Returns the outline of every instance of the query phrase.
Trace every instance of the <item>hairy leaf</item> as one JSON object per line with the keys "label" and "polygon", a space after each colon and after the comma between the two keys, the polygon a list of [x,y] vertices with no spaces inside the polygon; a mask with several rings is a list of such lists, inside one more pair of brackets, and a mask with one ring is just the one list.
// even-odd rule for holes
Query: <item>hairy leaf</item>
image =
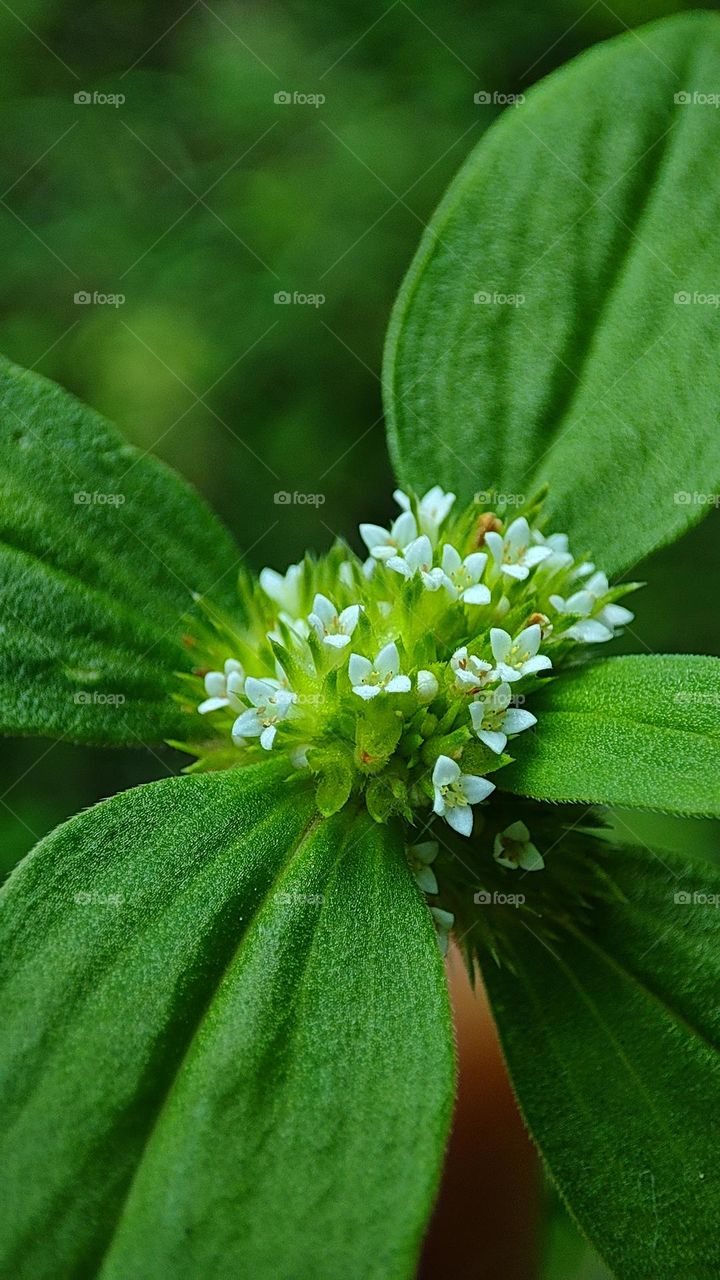
{"label": "hairy leaf", "polygon": [[98,415],[43,378],[0,359],[0,592],[3,604],[0,640],[0,728],[4,733],[66,736],[75,741],[117,744],[199,734],[203,722],[182,715],[169,696],[173,672],[193,665],[182,645],[183,618],[193,607],[193,592],[210,593],[221,603],[233,603],[238,553],[224,529],[186,483],[159,462],[127,444]]}
{"label": "hairy leaf", "polygon": [[308,786],[270,764],[244,770],[167,780],[115,797],[75,819],[44,840],[10,880],[2,899],[2,1168],[4,1219],[0,1241],[0,1272],[22,1280],[91,1274],[132,1275],[294,1277],[409,1276],[437,1178],[452,1099],[453,1058],[446,990],[432,924],[395,841],[367,819],[318,818]]}
{"label": "hairy leaf", "polygon": [[716,232],[720,186],[714,159],[720,139],[720,115],[708,101],[720,78],[720,19],[712,13],[677,16],[597,46],[548,78],[488,130],[450,188],[429,226],[400,293],[389,329],[384,377],[391,452],[401,481],[422,490],[437,481],[468,499],[477,490],[516,496],[547,480],[552,527],[568,531],[579,553],[595,548],[607,572],[619,572],[678,535],[708,510],[707,494],[720,488],[720,433],[717,428],[718,360]]}
{"label": "hairy leaf", "polygon": [[720,658],[693,655],[636,655],[608,659],[563,675],[532,698],[532,708],[538,719],[537,728],[512,742],[515,762],[497,776],[500,788],[541,800],[574,801],[663,810],[680,814],[720,816]]}
{"label": "hairy leaf", "polygon": [[[588,920],[570,915],[552,933],[542,919],[514,928],[507,967],[481,955],[484,975],[514,1085],[525,1119],[575,1218],[621,1280],[715,1279],[720,1272],[717,1214],[720,1191],[715,1120],[720,1104],[720,1021],[717,998],[720,977],[720,877],[716,871],[667,853],[654,859],[648,850],[612,850],[598,857],[598,896]],[[621,895],[609,900],[601,876],[610,878]],[[563,853],[560,846],[553,856],[561,878]]]}

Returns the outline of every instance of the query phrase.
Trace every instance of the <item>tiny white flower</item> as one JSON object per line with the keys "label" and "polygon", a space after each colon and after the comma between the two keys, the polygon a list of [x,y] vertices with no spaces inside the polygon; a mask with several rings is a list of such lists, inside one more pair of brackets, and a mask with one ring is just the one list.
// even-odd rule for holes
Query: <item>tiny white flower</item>
{"label": "tiny white flower", "polygon": [[417,528],[415,519],[411,512],[407,511],[402,513],[393,523],[389,530],[383,527],[369,523],[364,523],[359,526],[360,534],[368,549],[372,558],[383,561],[387,561],[410,544],[417,536]]}
{"label": "tiny white flower", "polygon": [[482,660],[473,654],[468,654],[467,646],[462,646],[455,651],[450,660],[450,665],[455,677],[456,688],[465,693],[478,692],[491,679],[492,667],[490,663]]}
{"label": "tiny white flower", "polygon": [[[285,624],[291,631],[301,639],[305,639],[308,637],[310,630],[308,623],[305,618],[293,618],[283,610],[278,613],[278,620]],[[273,629],[267,633],[267,638],[275,641],[279,643],[283,643],[283,637],[278,629]]]}
{"label": "tiny white flower", "polygon": [[532,537],[535,544],[549,549],[551,554],[545,558],[545,567],[554,570],[562,568],[568,568],[573,562],[573,557],[569,550],[569,542],[568,535],[563,533],[557,533],[546,536],[536,530],[532,530]]}
{"label": "tiny white flower", "polygon": [[343,648],[348,644],[359,619],[360,605],[350,605],[338,613],[334,604],[322,594],[316,594],[313,603],[313,609],[308,619],[319,638],[326,646],[337,649]]}
{"label": "tiny white flower", "polygon": [[597,619],[589,617],[596,605],[596,600],[587,589],[583,589],[564,599],[558,595],[550,595],[549,603],[561,614],[577,615],[578,620],[562,632],[563,636],[585,643],[605,642],[613,638],[613,631]]}
{"label": "tiny white flower", "polygon": [[453,914],[438,907],[431,907],[430,911],[436,926],[438,946],[440,950],[441,955],[446,956],[449,943],[449,936],[453,926],[455,918]]}
{"label": "tiny white flower", "polygon": [[553,554],[550,546],[532,545],[532,536],[526,517],[518,517],[509,526],[504,536],[491,530],[485,534],[485,543],[489,546],[496,563],[504,574],[517,580],[523,580],[527,578],[531,569]]}
{"label": "tiny white flower", "polygon": [[417,694],[422,702],[427,703],[431,702],[437,694],[439,689],[439,683],[434,673],[428,670],[423,669],[418,671],[416,679]]}
{"label": "tiny white flower", "polygon": [[480,581],[487,562],[487,555],[483,552],[474,552],[462,559],[455,547],[446,543],[443,548],[442,569],[445,576],[443,585],[453,600],[459,598],[466,604],[483,605],[491,600],[491,591]]}
{"label": "tiny white flower", "polygon": [[288,690],[278,687],[278,682],[269,678],[259,679],[248,677],[245,683],[245,696],[252,705],[250,709],[244,710],[235,722],[232,731],[232,738],[237,739],[259,736],[261,747],[271,750],[277,731],[277,725],[288,716],[296,699],[296,694]]}
{"label": "tiny white flower", "polygon": [[519,867],[527,871],[541,870],[545,865],[542,856],[530,839],[530,833],[526,825],[521,821],[516,821],[495,837],[493,857],[501,865],[514,869]]}
{"label": "tiny white flower", "polygon": [[212,671],[207,673],[204,680],[205,691],[209,695],[198,707],[199,714],[203,714],[230,705],[234,710],[238,710],[242,705],[239,697],[243,692],[245,678],[242,665],[238,660],[228,659],[224,664],[224,672]]}
{"label": "tiny white flower", "polygon": [[436,591],[444,584],[444,574],[440,568],[433,568],[433,551],[429,536],[421,535],[410,543],[404,550],[403,555],[395,555],[387,560],[388,567],[399,573],[408,580],[418,572],[427,590]]}
{"label": "tiny white flower", "polygon": [[511,682],[552,667],[552,662],[547,656],[538,654],[541,637],[541,627],[537,624],[533,624],[522,631],[513,639],[506,631],[493,627],[490,632],[491,648],[497,664],[493,675],[502,681]]}
{"label": "tiny white flower", "polygon": [[504,681],[482,701],[474,701],[469,708],[473,728],[478,738],[494,752],[498,754],[502,753],[507,743],[508,736],[519,733],[537,723],[536,717],[530,712],[510,706],[512,697],[510,685]]}
{"label": "tiny white flower", "polygon": [[287,572],[283,575],[269,568],[265,568],[261,571],[259,579],[260,585],[267,596],[283,608],[292,618],[297,618],[301,612],[301,591],[303,575],[303,564],[296,564],[288,567]]}
{"label": "tiny white flower", "polygon": [[472,833],[473,817],[471,806],[484,800],[495,788],[495,784],[481,776],[462,773],[459,764],[447,756],[440,754],[433,769],[432,780],[434,788],[434,812],[443,818],[457,832],[467,837]]}
{"label": "tiny white flower", "polygon": [[[418,507],[421,531],[431,538],[434,545],[437,540],[439,529],[449,513],[455,501],[456,494],[443,491],[441,487],[437,485],[428,490],[419,502]],[[411,506],[409,496],[399,489],[394,491],[393,496],[400,507],[405,511],[410,511]]]}
{"label": "tiny white flower", "polygon": [[399,653],[395,643],[390,643],[381,650],[373,662],[364,656],[353,653],[350,655],[348,671],[353,692],[365,700],[370,699],[384,692],[392,693],[407,692],[411,689],[411,682],[408,676],[399,673]]}
{"label": "tiny white flower", "polygon": [[409,846],[407,850],[408,858],[415,881],[423,892],[434,895],[438,893],[438,886],[436,877],[430,865],[435,859],[439,851],[439,845],[437,841],[430,840]]}
{"label": "tiny white flower", "polygon": [[[616,628],[629,624],[634,618],[634,613],[623,606],[613,603],[609,603],[603,607],[597,615],[597,620],[612,631]],[[596,571],[585,583],[585,589],[599,602],[611,589],[606,575],[600,571]]]}

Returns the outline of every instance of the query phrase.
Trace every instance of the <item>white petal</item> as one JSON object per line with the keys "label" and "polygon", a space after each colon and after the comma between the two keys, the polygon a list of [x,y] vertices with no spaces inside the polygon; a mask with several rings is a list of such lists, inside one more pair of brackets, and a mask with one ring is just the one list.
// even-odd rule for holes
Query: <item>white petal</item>
{"label": "white petal", "polygon": [[444,815],[446,807],[444,798],[439,788],[436,786],[434,796],[433,809],[435,813],[441,816]]}
{"label": "white petal", "polygon": [[503,682],[492,692],[487,700],[492,710],[497,711],[505,710],[509,705],[512,697],[512,693],[508,682]]}
{"label": "white petal", "polygon": [[349,636],[353,633],[359,619],[360,605],[352,605],[345,608],[340,614],[339,619],[342,630]]}
{"label": "white petal", "polygon": [[612,603],[610,603],[603,608],[598,616],[599,620],[611,628],[627,625],[634,620],[634,613],[622,606]]}
{"label": "white petal", "polygon": [[313,603],[313,615],[316,615],[327,626],[331,624],[336,616],[336,608],[328,598],[321,594],[316,594]]}
{"label": "white petal", "polygon": [[517,517],[509,526],[506,532],[505,537],[506,544],[514,550],[521,547],[528,547],[531,542],[531,537],[528,522],[525,517]]}
{"label": "white petal", "polygon": [[392,538],[400,548],[404,548],[416,538],[417,534],[417,528],[415,518],[410,510],[401,514],[392,525],[391,534]]}
{"label": "white petal", "polygon": [[471,703],[469,710],[473,729],[477,734],[481,729],[485,710],[484,703],[477,701]]}
{"label": "white petal", "polygon": [[498,663],[503,662],[509,653],[512,646],[512,638],[506,631],[496,628],[491,628],[490,633],[490,637],[492,653]]}
{"label": "white petal", "polygon": [[434,698],[438,692],[439,688],[439,682],[433,672],[424,669],[417,672],[416,682],[418,695],[423,701],[428,702]]}
{"label": "white petal", "polygon": [[523,564],[503,564],[501,567],[504,574],[518,581],[526,579],[529,575],[529,569]]}
{"label": "white petal", "polygon": [[539,624],[533,624],[520,632],[516,638],[515,642],[519,653],[525,654],[530,658],[537,653],[541,642],[541,629]]}
{"label": "white petal", "polygon": [[228,676],[232,673],[244,675],[244,670],[242,664],[237,660],[230,658],[224,662],[224,671],[226,676]]}
{"label": "white petal", "polygon": [[516,820],[501,833],[514,841],[523,843],[528,841],[530,837],[530,833],[525,823],[521,820]]}
{"label": "white petal", "polygon": [[410,499],[400,488],[393,491],[393,497],[398,506],[402,508],[402,510],[406,511],[410,510]]}
{"label": "white petal", "polygon": [[412,572],[416,571],[422,566],[431,566],[433,556],[432,547],[429,538],[425,535],[421,535],[405,547],[404,556]]}
{"label": "white petal", "polygon": [[207,694],[211,697],[222,697],[225,695],[226,683],[225,676],[221,672],[211,671],[206,674],[204,681],[204,686]]}
{"label": "white petal", "polygon": [[495,784],[484,777],[477,775],[465,774],[461,776],[461,785],[462,791],[469,804],[474,804],[478,803],[486,798],[495,790]]}
{"label": "white petal", "polygon": [[483,742],[496,754],[501,754],[506,746],[507,740],[506,734],[498,731],[481,730],[478,734],[479,739]]}
{"label": "white petal", "polygon": [[352,691],[358,696],[365,700],[369,700],[379,695],[382,690],[380,685],[361,684],[363,685],[353,685]]}
{"label": "white petal", "polygon": [[202,715],[228,705],[228,699],[220,697],[210,697],[202,702],[197,708],[198,712]]}
{"label": "white petal", "polygon": [[381,675],[385,675],[389,674],[396,675],[399,669],[399,653],[395,643],[391,643],[383,647],[375,659],[375,670]]}
{"label": "white petal", "polygon": [[436,567],[427,572],[422,572],[422,578],[425,588],[430,591],[437,591],[442,587],[447,580],[445,575],[441,569]]}
{"label": "white petal", "polygon": [[408,676],[400,674],[391,679],[385,686],[386,692],[391,693],[408,692],[411,688],[411,682]]}
{"label": "white petal", "polygon": [[229,674],[226,682],[226,686],[228,694],[235,695],[242,693],[244,689],[245,682],[245,678],[242,671],[233,670]]}
{"label": "white petal", "polygon": [[537,722],[537,718],[530,712],[516,708],[510,708],[506,713],[503,719],[503,729],[506,734],[511,735],[521,732],[529,728]]}
{"label": "white petal", "polygon": [[411,577],[413,570],[407,561],[401,556],[393,554],[386,561],[388,567],[404,576],[406,579]]}
{"label": "white petal", "polygon": [[267,750],[271,750],[277,731],[275,724],[265,727],[260,736],[260,743],[263,748]]}
{"label": "white petal", "polygon": [[474,605],[480,605],[488,603],[491,598],[491,591],[483,584],[476,584],[466,589],[462,594],[462,599],[464,603]]}
{"label": "white petal", "polygon": [[390,539],[390,534],[388,530],[380,526],[370,523],[362,523],[359,527],[360,535],[369,551],[372,553],[376,547],[387,545]]}
{"label": "white petal", "polygon": [[448,785],[456,781],[461,775],[461,771],[459,766],[456,761],[445,755],[440,755],[437,759],[433,770],[432,781],[434,786],[439,787]]}
{"label": "white petal", "polygon": [[552,667],[552,662],[550,658],[544,655],[539,655],[530,659],[523,663],[521,674],[524,675],[532,674],[542,670],[548,669]]}
{"label": "white petal", "polygon": [[523,557],[524,563],[529,567],[534,567],[549,558],[552,554],[550,548],[540,547],[531,547]]}
{"label": "white petal", "polygon": [[438,886],[436,876],[430,867],[426,866],[421,866],[414,871],[414,878],[419,887],[424,893],[434,895],[438,893]]}
{"label": "white petal", "polygon": [[499,662],[492,675],[499,680],[512,683],[522,678],[523,672],[516,668],[508,665],[503,662]]}
{"label": "white petal", "polygon": [[372,671],[372,663],[364,656],[353,653],[351,653],[348,666],[348,672],[350,681],[353,686],[361,684],[369,676]]}
{"label": "white petal", "polygon": [[461,566],[462,560],[456,548],[447,542],[443,547],[442,560],[442,567],[445,573],[449,575],[455,571]]}
{"label": "white petal", "polygon": [[475,581],[481,577],[487,561],[487,555],[482,552],[475,552],[467,556],[464,562],[465,566]]}
{"label": "white petal", "polygon": [[504,550],[504,539],[500,534],[494,531],[488,531],[485,535],[485,542],[489,547],[494,559],[499,565],[502,561]]}
{"label": "white petal", "polygon": [[249,701],[256,707],[265,706],[277,691],[276,685],[265,679],[259,679],[249,676],[246,681],[245,686],[245,693]]}
{"label": "white petal", "polygon": [[468,838],[472,832],[473,822],[473,814],[470,805],[458,806],[447,809],[444,816],[447,823],[460,834]]}
{"label": "white petal", "polygon": [[563,634],[582,643],[594,643],[607,642],[613,638],[612,630],[603,625],[599,620],[591,619],[582,619],[570,627]]}
{"label": "white petal", "polygon": [[540,870],[544,868],[544,861],[540,853],[532,843],[529,843],[523,850],[519,859],[519,864],[522,869],[529,871]]}
{"label": "white petal", "polygon": [[323,636],[323,642],[326,646],[337,649],[342,648],[351,643],[350,635],[333,633],[328,635]]}
{"label": "white petal", "polygon": [[258,736],[262,731],[263,727],[256,710],[248,709],[240,715],[233,725],[232,732],[232,738]]}

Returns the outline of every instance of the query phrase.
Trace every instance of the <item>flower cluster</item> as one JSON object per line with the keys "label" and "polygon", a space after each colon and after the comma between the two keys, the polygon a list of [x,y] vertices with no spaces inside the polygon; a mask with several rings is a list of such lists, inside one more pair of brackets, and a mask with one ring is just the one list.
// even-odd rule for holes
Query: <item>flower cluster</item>
{"label": "flower cluster", "polygon": [[[208,605],[194,639],[204,691],[198,710],[209,722],[202,763],[214,767],[262,758],[264,752],[284,752],[291,767],[305,770],[315,781],[318,806],[323,814],[335,813],[355,796],[379,823],[399,815],[410,823],[428,823],[434,814],[465,838],[472,834],[474,811],[496,788],[489,776],[512,759],[513,740],[538,724],[530,706],[540,684],[590,654],[591,646],[607,641],[634,616],[616,600],[631,588],[610,589],[606,576],[587,560],[574,558],[565,535],[543,533],[539,498],[509,519],[477,503],[454,516],[455,496],[435,487],[421,498],[396,491],[400,513],[389,527],[367,523],[360,526],[365,559],[339,541],[325,556],[290,566],[284,574],[265,568],[257,581],[241,578],[238,622],[220,616]],[[537,869],[543,858],[515,823],[494,851],[500,865]],[[425,884],[433,874],[423,862]]]}

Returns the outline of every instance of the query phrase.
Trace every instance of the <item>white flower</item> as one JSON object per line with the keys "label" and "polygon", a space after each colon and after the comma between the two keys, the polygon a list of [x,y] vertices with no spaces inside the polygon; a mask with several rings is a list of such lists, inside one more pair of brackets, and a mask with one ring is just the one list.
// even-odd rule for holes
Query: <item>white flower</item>
{"label": "white flower", "polygon": [[416,683],[417,693],[421,702],[428,703],[432,701],[437,694],[439,689],[439,683],[434,673],[428,670],[422,669],[417,672]]}
{"label": "white flower", "polygon": [[510,706],[512,696],[510,685],[504,681],[482,701],[474,701],[469,708],[473,728],[478,738],[494,752],[500,754],[505,748],[508,736],[519,733],[537,723],[536,717],[530,712]]}
{"label": "white flower", "polygon": [[540,870],[545,866],[542,856],[536,847],[530,840],[530,833],[526,825],[521,821],[516,821],[495,837],[493,854],[495,861],[504,866],[514,869],[518,866],[527,871]]}
{"label": "white flower", "polygon": [[[301,639],[305,639],[308,637],[310,630],[308,623],[305,618],[293,618],[282,609],[278,614],[278,620],[286,626],[296,635]],[[283,643],[284,639],[279,630],[273,629],[267,633],[267,638],[275,641],[279,643]]]}
{"label": "white flower", "polygon": [[308,620],[315,630],[320,640],[329,647],[339,649],[350,643],[350,639],[358,621],[361,606],[355,605],[348,606],[339,613],[333,603],[322,594],[316,594],[313,603],[313,610],[309,616]]}
{"label": "white flower", "polygon": [[532,536],[526,517],[518,517],[509,526],[504,536],[496,532],[490,531],[485,534],[485,542],[489,547],[498,566],[506,575],[517,580],[523,580],[527,578],[531,569],[553,554],[550,546],[532,545]]}
{"label": "white flower", "polygon": [[604,642],[613,638],[616,628],[622,627],[633,620],[635,614],[622,606],[612,603],[607,604],[592,617],[600,600],[611,590],[606,575],[600,571],[595,571],[587,580],[584,587],[565,599],[557,595],[550,596],[550,602],[557,611],[563,614],[575,614],[579,620],[570,626],[562,635],[586,643]]}
{"label": "white flower", "polygon": [[516,681],[523,677],[551,667],[553,662],[546,656],[538,654],[541,637],[541,627],[537,624],[533,624],[522,631],[513,639],[506,631],[493,627],[490,632],[491,648],[497,664],[492,676],[504,681]]}
{"label": "white flower", "polygon": [[[456,495],[450,492],[444,492],[441,487],[436,485],[429,490],[419,501],[418,508],[421,532],[427,534],[435,545],[440,527],[454,504]],[[393,498],[404,511],[410,511],[411,505],[409,497],[399,489],[394,491]]]}
{"label": "white flower", "polygon": [[470,655],[465,645],[455,651],[450,660],[450,665],[455,677],[456,688],[465,693],[478,692],[488,681],[491,677],[492,668],[491,664],[480,659],[474,654]]}
{"label": "white flower", "polygon": [[303,573],[303,564],[296,564],[288,567],[287,572],[283,575],[269,568],[265,568],[261,571],[259,579],[260,585],[268,597],[276,603],[290,615],[295,618],[301,613],[301,592]]}
{"label": "white flower", "polygon": [[252,708],[244,711],[235,722],[231,733],[234,739],[259,736],[261,747],[271,750],[277,731],[277,725],[287,717],[296,698],[296,694],[288,690],[279,687],[278,682],[271,679],[258,679],[249,676],[245,683],[245,696],[252,704]]}
{"label": "white flower", "polygon": [[488,603],[491,598],[490,589],[480,582],[487,560],[487,555],[482,552],[474,552],[462,559],[455,547],[450,544],[445,544],[443,549],[442,568],[445,578],[443,584],[452,599],[460,598],[464,603],[478,605]]}
{"label": "white flower", "polygon": [[415,880],[421,890],[425,893],[434,895],[438,893],[438,886],[436,877],[430,865],[435,859],[439,850],[439,845],[437,841],[429,840],[408,847],[407,853],[411,869]]}
{"label": "white flower", "polygon": [[399,673],[399,655],[397,647],[394,643],[390,643],[381,650],[373,662],[363,656],[352,653],[349,660],[349,677],[354,693],[367,701],[383,692],[393,693],[408,692],[411,688],[411,682],[408,676]]}
{"label": "white flower", "polygon": [[437,940],[441,955],[446,956],[448,948],[450,932],[453,926],[455,918],[453,914],[438,907],[430,907],[430,913],[435,923],[437,934]]}
{"label": "white flower", "polygon": [[444,575],[441,569],[432,567],[433,551],[430,539],[425,535],[421,535],[410,543],[404,550],[403,555],[395,555],[387,560],[388,567],[401,574],[408,580],[418,572],[426,588],[432,591],[438,590],[444,584]]}
{"label": "white flower", "polygon": [[440,754],[433,769],[432,780],[434,788],[434,812],[443,818],[455,830],[466,837],[472,833],[473,819],[471,805],[481,802],[495,789],[495,785],[486,778],[481,776],[462,773],[459,764],[447,756]]}
{"label": "white flower", "polygon": [[244,673],[242,665],[238,660],[229,659],[224,663],[224,672],[212,671],[207,673],[204,680],[205,690],[208,696],[198,707],[199,714],[204,714],[222,707],[229,706],[238,711],[242,705],[238,695],[242,695],[244,684]]}
{"label": "white flower", "polygon": [[411,512],[407,511],[402,513],[393,523],[390,530],[372,523],[364,523],[359,526],[360,534],[368,549],[372,558],[383,561],[388,560],[406,547],[417,537],[417,528],[415,519]]}
{"label": "white flower", "polygon": [[532,535],[533,541],[538,545],[549,549],[551,554],[546,557],[545,562],[546,568],[554,570],[562,568],[568,568],[573,562],[573,557],[569,550],[569,542],[568,535],[563,533],[557,533],[546,536],[534,529]]}

